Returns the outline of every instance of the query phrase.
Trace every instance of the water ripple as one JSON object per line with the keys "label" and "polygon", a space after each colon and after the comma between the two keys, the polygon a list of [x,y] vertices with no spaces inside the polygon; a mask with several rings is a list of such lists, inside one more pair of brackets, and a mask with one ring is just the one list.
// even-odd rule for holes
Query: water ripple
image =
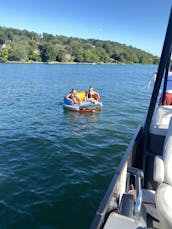
{"label": "water ripple", "polygon": [[[0,64],[1,68],[0,102],[1,106],[0,113],[0,134],[1,138],[0,155],[0,228],[77,228],[88,228],[100,201],[109,183],[132,136],[145,115],[149,100],[151,88],[144,87],[151,78],[157,66],[139,65],[37,65]],[[103,104],[103,109],[100,113],[86,114],[80,114],[76,112],[67,112],[62,110],[63,96],[73,87],[79,90],[87,89],[91,83],[100,93]]]}

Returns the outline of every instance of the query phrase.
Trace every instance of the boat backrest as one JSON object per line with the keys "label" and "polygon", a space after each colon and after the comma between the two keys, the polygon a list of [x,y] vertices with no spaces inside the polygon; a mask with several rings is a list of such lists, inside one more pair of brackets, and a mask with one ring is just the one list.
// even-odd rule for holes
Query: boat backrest
{"label": "boat backrest", "polygon": [[172,185],[172,117],[170,120],[169,128],[167,132],[164,144],[163,154],[163,158],[162,158],[164,162],[164,182],[168,184]]}
{"label": "boat backrest", "polygon": [[157,211],[159,215],[160,225],[161,223],[161,228],[166,229],[171,229],[172,227],[172,196],[171,198],[172,192],[172,119],[170,119],[169,129],[168,129],[165,140],[163,149],[163,153],[162,157],[158,156],[155,157],[154,170],[154,179],[160,184],[157,189],[156,194],[156,203]]}
{"label": "boat backrest", "polygon": [[157,106],[157,108],[155,110],[152,120],[150,128],[150,133],[159,135],[163,135],[165,136],[167,132],[169,125],[170,120],[172,116],[172,106]]}
{"label": "boat backrest", "polygon": [[112,212],[109,216],[103,228],[106,229],[118,228],[127,229],[134,229],[138,228],[142,229],[142,227],[140,227],[139,221],[138,221],[133,218],[131,218]]}
{"label": "boat backrest", "polygon": [[154,180],[159,183],[165,182],[171,185],[172,185],[172,117],[170,120],[168,131],[167,131],[165,139],[163,148],[163,152],[162,156],[155,156],[154,167],[154,172],[153,177],[154,175]]}

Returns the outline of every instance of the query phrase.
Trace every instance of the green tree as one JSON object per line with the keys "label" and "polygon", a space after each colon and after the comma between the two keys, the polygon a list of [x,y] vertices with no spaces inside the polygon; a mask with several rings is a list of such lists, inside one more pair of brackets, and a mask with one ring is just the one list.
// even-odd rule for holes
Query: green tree
{"label": "green tree", "polygon": [[84,62],[89,63],[95,63],[99,61],[99,57],[95,54],[93,53],[89,50],[86,50],[83,52]]}
{"label": "green tree", "polygon": [[11,60],[26,61],[30,60],[35,61],[62,61],[89,62],[101,62],[105,63],[116,62],[130,63],[157,64],[159,61],[159,57],[154,56],[149,53],[139,49],[116,42],[109,41],[105,41],[94,39],[84,39],[71,37],[61,36],[56,36],[47,33],[39,34],[32,31],[22,30],[4,27],[0,27],[0,49],[4,47],[4,43],[9,51],[0,51],[1,55],[1,61],[5,59]]}
{"label": "green tree", "polygon": [[8,60],[8,49],[6,48],[2,48],[4,49],[0,49],[0,62],[7,62]]}
{"label": "green tree", "polygon": [[66,52],[63,50],[59,50],[57,53],[57,55],[56,60],[60,62],[63,62],[67,61]]}
{"label": "green tree", "polygon": [[152,64],[153,62],[152,58],[149,57],[145,55],[144,55],[140,57],[140,63],[143,64]]}
{"label": "green tree", "polygon": [[159,64],[159,57],[156,57],[156,55],[153,59],[153,64]]}
{"label": "green tree", "polygon": [[53,34],[43,33],[43,41],[46,42],[50,42],[55,39],[55,36],[51,35]]}
{"label": "green tree", "polygon": [[137,55],[137,53],[136,55],[133,51],[131,55],[132,63],[139,63],[139,59]]}
{"label": "green tree", "polygon": [[6,39],[6,37],[4,33],[0,31],[0,45],[3,45],[5,43]]}
{"label": "green tree", "polygon": [[76,55],[74,61],[76,62],[80,62],[80,63],[84,62],[84,51],[79,51]]}
{"label": "green tree", "polygon": [[13,44],[9,50],[9,60],[16,61],[28,61],[28,52],[27,48],[23,45],[19,43],[13,43]]}
{"label": "green tree", "polygon": [[110,62],[110,57],[109,56],[103,48],[97,48],[94,50],[95,54],[99,57],[99,61],[101,62],[105,62],[104,63]]}
{"label": "green tree", "polygon": [[30,50],[29,56],[29,60],[36,61],[37,62],[41,61],[40,53],[41,52],[37,49],[33,50]]}
{"label": "green tree", "polygon": [[48,43],[46,43],[42,46],[42,50],[41,55],[43,61],[46,62],[52,61],[56,61],[57,55],[57,53],[55,49],[54,50],[54,46]]}

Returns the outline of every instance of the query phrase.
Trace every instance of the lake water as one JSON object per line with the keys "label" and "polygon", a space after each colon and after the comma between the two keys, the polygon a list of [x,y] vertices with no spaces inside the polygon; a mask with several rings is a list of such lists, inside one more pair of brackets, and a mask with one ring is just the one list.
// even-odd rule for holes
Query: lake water
{"label": "lake water", "polygon": [[[0,64],[0,183],[0,228],[41,228],[45,229],[50,228],[66,229],[70,228],[81,229],[88,229],[102,198],[120,161],[121,157],[138,126],[143,120],[148,106],[152,87],[151,81],[158,66],[152,65],[57,65],[35,64]],[[63,96],[73,88],[86,91],[91,84],[100,94],[104,109],[98,113],[84,114],[63,111]]]}

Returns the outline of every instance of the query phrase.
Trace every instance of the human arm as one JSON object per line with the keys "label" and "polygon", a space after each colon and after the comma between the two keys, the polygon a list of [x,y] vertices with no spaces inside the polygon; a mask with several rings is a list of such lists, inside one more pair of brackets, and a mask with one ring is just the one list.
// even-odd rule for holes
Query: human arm
{"label": "human arm", "polygon": [[72,101],[71,96],[70,92],[67,96],[66,94],[66,99],[70,100],[73,104],[73,99]]}

